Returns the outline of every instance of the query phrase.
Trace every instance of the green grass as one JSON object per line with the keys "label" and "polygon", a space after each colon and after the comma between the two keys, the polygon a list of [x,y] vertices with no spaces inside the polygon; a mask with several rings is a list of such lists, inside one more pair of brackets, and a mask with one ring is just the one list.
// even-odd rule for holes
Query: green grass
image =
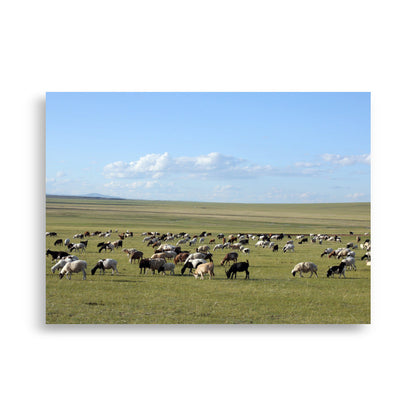
{"label": "green grass", "polygon": [[[137,264],[130,264],[126,255],[119,250],[112,253],[98,253],[97,242],[109,240],[90,236],[87,253],[77,255],[88,262],[87,280],[83,282],[81,273],[73,275],[72,280],[61,279],[50,271],[52,263],[49,256],[46,261],[46,323],[120,324],[124,323],[157,324],[276,324],[345,324],[370,323],[370,268],[358,259],[364,251],[357,249],[357,271],[346,271],[346,279],[326,279],[326,269],[339,261],[319,257],[325,247],[338,248],[370,231],[370,203],[346,204],[229,204],[181,202],[46,198],[46,229],[58,233],[58,238],[70,238],[78,232],[117,229],[120,233],[127,230],[134,231],[135,237],[124,240],[124,247],[134,247],[144,252],[148,258],[154,251],[143,242],[142,232],[149,231],[198,234],[202,231],[212,232],[214,239],[217,232],[234,233],[282,232],[293,234],[325,233],[342,235],[343,243],[311,244],[295,245],[295,253],[274,253],[269,249],[256,248],[253,241],[249,245],[251,252],[249,256],[239,255],[241,260],[250,259],[250,281],[243,280],[244,274],[239,274],[237,280],[227,280],[224,269],[219,264],[226,252],[214,251],[215,279],[200,281],[189,275],[180,276],[180,264],[175,268],[175,275],[140,275]],[[299,261],[312,261],[318,265],[319,279],[292,277],[290,271]],[[113,276],[108,270],[105,275],[91,275],[90,270],[99,258],[116,258],[120,274]],[[54,237],[46,237],[46,247],[53,249]],[[111,241],[118,239],[117,233],[112,233]],[[354,238],[348,235],[350,231],[354,232]]]}

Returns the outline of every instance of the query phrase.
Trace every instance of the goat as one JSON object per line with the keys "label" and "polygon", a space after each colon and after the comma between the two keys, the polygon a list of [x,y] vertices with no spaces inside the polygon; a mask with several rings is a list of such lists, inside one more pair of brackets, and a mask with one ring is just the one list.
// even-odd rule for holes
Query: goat
{"label": "goat", "polygon": [[64,275],[70,280],[71,278],[72,273],[77,273],[82,272],[83,274],[83,280],[86,280],[86,274],[87,262],[82,260],[75,260],[75,261],[65,264],[61,271],[59,275],[60,279],[62,279]]}
{"label": "goat", "polygon": [[99,254],[103,250],[107,251],[108,248],[110,251],[113,251],[115,247],[114,246],[112,243],[108,242],[109,243],[102,243],[102,245],[99,250]]}
{"label": "goat", "polygon": [[303,262],[296,264],[292,271],[291,272],[294,277],[298,271],[300,275],[300,277],[303,277],[302,272],[306,273],[310,271],[309,279],[314,273],[318,278],[317,272],[318,268],[316,264],[309,262]]}
{"label": "goat", "polygon": [[139,263],[140,273],[141,275],[143,270],[143,273],[145,273],[148,271],[145,269],[150,268],[150,259],[146,258],[145,259],[141,259]]}
{"label": "goat", "polygon": [[143,258],[143,252],[137,250],[133,252],[132,252],[129,257],[129,261],[131,264],[135,261],[133,260],[138,260],[138,261]]}
{"label": "goat", "polygon": [[225,264],[226,262],[227,264],[231,261],[234,261],[232,262],[236,263],[238,258],[238,253],[234,252],[229,252],[231,253],[227,253],[225,257],[223,259],[220,264],[221,266]]}
{"label": "goat", "polygon": [[53,251],[49,249],[47,249],[46,254],[46,256],[51,255],[53,261],[54,260],[60,259],[69,255],[69,253],[61,251]]}
{"label": "goat", "polygon": [[341,261],[341,263],[337,266],[333,266],[328,269],[327,273],[327,277],[331,277],[333,275],[338,274],[340,278],[342,274],[343,275],[345,279],[345,270],[346,266],[345,262]]}
{"label": "goat", "polygon": [[113,259],[100,259],[91,271],[91,274],[94,275],[97,269],[100,269],[100,274],[105,274],[105,269],[112,269],[112,275],[114,275],[114,270],[118,275],[119,273],[117,267],[117,261]]}
{"label": "goat", "polygon": [[226,273],[227,279],[232,279],[237,277],[237,272],[245,272],[246,274],[245,279],[249,279],[249,274],[248,267],[249,269],[249,264],[248,259],[246,262],[242,262],[234,263]]}
{"label": "goat", "polygon": [[58,239],[54,242],[54,246],[58,246],[58,245],[62,246],[63,245],[63,241],[62,239]]}
{"label": "goat", "polygon": [[194,276],[196,279],[199,278],[203,280],[205,274],[209,274],[209,278],[211,281],[211,278],[215,276],[214,271],[214,264],[211,260],[211,262],[198,265],[195,271]]}
{"label": "goat", "polygon": [[189,253],[179,253],[174,259],[174,264],[181,263],[185,262],[189,256]]}

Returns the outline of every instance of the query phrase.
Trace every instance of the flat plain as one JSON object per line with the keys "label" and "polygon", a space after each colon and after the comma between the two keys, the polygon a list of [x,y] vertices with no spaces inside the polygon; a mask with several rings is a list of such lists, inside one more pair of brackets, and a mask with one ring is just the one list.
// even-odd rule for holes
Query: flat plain
{"label": "flat plain", "polygon": [[[45,321],[49,324],[368,324],[371,320],[371,301],[370,268],[360,258],[366,252],[359,247],[355,249],[357,271],[346,271],[346,278],[326,278],[326,271],[330,266],[339,264],[339,260],[320,256],[326,247],[338,248],[355,241],[358,235],[362,241],[370,237],[370,203],[322,204],[242,204],[94,199],[90,198],[68,198],[46,197],[46,232],[57,232],[57,237],[46,237],[46,249],[59,250],[64,248],[54,246],[55,240],[69,238],[75,243],[74,235],[79,233],[112,230],[111,237],[87,237],[88,245],[85,253],[73,253],[88,263],[87,279],[82,281],[82,274],[73,274],[71,281],[51,272],[52,262],[49,255],[46,259],[46,292]],[[213,250],[215,279],[196,280],[192,275],[180,274],[181,265],[176,266],[175,275],[139,274],[138,263],[130,264],[127,255],[120,250],[98,253],[98,242],[118,240],[118,235],[128,230],[135,234],[123,240],[123,248],[135,248],[144,252],[144,257],[150,257],[155,251],[144,242],[142,233],[146,232],[199,234],[204,231],[213,234],[208,238],[220,243],[217,234],[259,233],[275,234],[284,232],[284,239],[277,242],[279,249],[276,253],[268,248],[255,247],[256,240],[250,240],[248,256],[239,252],[239,261],[249,260],[250,280],[244,280],[244,274],[238,274],[236,280],[227,279],[221,261],[229,250]],[[318,278],[291,276],[293,265],[303,261],[310,261],[318,265]],[[106,271],[104,275],[89,273],[98,259],[112,258],[118,261],[119,275]],[[312,243],[309,237],[307,243],[298,244],[295,237],[301,234],[325,234],[341,236],[342,242]],[[282,248],[289,235],[295,242],[295,252],[283,253]],[[195,247],[182,246],[183,250],[195,251]]]}

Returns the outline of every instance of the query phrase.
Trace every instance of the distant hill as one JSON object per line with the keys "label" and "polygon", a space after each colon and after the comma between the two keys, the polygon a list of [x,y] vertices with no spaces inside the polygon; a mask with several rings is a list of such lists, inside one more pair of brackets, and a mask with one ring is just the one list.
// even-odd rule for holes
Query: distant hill
{"label": "distant hill", "polygon": [[61,198],[73,198],[71,199],[78,198],[76,199],[83,198],[101,199],[120,200],[124,200],[124,198],[108,196],[97,193],[89,193],[91,194],[81,195],[46,195],[46,197]]}

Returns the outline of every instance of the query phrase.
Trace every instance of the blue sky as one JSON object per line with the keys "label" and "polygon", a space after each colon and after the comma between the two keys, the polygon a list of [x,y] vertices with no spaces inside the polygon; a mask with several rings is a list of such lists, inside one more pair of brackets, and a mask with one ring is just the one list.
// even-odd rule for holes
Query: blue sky
{"label": "blue sky", "polygon": [[279,203],[352,202],[370,202],[370,93],[269,93],[46,93],[46,194],[77,195],[96,193],[133,199]]}

